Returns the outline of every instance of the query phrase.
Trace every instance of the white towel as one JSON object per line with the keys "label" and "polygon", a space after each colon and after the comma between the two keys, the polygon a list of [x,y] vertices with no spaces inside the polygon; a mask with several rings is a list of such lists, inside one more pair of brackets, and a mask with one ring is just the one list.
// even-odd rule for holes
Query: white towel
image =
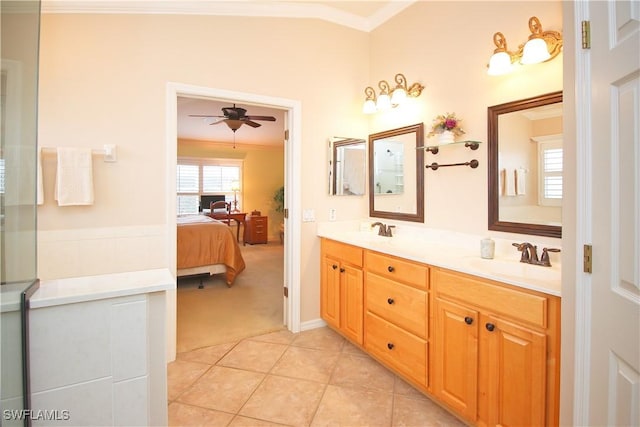
{"label": "white towel", "polygon": [[514,196],[516,195],[515,186],[515,171],[513,170],[506,170],[505,177],[505,195],[508,196]]}
{"label": "white towel", "polygon": [[57,150],[57,167],[55,191],[55,198],[60,206],[87,205],[92,205],[94,201],[92,166],[92,156],[91,149],[85,148],[59,147]]}
{"label": "white towel", "polygon": [[41,148],[38,148],[37,153],[37,205],[43,205],[44,201],[43,176],[42,163],[41,157],[42,153]]}
{"label": "white towel", "polygon": [[518,168],[520,169],[516,169],[515,173],[516,177],[516,192],[518,196],[526,195],[526,170],[522,168]]}

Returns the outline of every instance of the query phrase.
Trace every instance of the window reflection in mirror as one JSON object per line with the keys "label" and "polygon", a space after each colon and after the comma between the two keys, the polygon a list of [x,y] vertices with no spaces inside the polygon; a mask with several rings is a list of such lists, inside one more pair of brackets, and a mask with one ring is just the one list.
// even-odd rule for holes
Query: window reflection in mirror
{"label": "window reflection in mirror", "polygon": [[546,95],[489,107],[489,229],[555,237],[561,237],[561,212],[563,184],[562,143],[562,92],[555,92]]}
{"label": "window reflection in mirror", "polygon": [[329,164],[330,168],[329,173],[329,195],[364,195],[366,191],[366,141],[363,139],[334,137],[329,140],[330,159]]}
{"label": "window reflection in mirror", "polygon": [[369,135],[369,180],[370,216],[391,219],[420,222],[424,222],[424,188],[423,184],[424,170],[424,151],[416,148],[424,145],[424,124],[413,125]]}

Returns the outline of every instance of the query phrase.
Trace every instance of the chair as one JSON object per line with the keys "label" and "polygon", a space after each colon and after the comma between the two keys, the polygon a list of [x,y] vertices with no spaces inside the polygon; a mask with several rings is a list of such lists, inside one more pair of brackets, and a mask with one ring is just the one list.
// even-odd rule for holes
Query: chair
{"label": "chair", "polygon": [[231,204],[223,201],[210,202],[210,216],[213,218],[225,223],[230,226],[231,224],[231,219],[230,215],[231,209]]}

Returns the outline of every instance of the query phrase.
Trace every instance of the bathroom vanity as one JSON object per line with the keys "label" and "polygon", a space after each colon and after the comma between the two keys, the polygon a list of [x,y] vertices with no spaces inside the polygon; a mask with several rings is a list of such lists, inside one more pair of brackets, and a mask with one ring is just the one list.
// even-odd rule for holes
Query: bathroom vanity
{"label": "bathroom vanity", "polygon": [[372,233],[323,227],[319,224],[318,234],[321,238],[321,317],[335,330],[465,421],[477,425],[558,425],[560,330],[560,271],[558,266],[551,268],[518,263],[519,254],[513,247],[512,262],[504,245],[499,259],[487,260],[480,258],[479,239],[437,232],[415,237],[408,233],[401,237],[386,238]]}

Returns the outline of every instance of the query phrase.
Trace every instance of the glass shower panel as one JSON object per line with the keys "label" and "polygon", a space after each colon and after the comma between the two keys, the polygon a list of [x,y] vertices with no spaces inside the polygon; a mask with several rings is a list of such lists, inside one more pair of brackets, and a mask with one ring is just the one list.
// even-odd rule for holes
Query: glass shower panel
{"label": "glass shower panel", "polygon": [[27,348],[27,319],[28,297],[37,287],[36,246],[37,130],[37,98],[40,10],[40,2],[27,0],[15,1],[1,0],[0,5],[1,56],[0,105],[0,278],[0,376],[0,406],[3,426],[31,425],[23,409],[29,408]]}

